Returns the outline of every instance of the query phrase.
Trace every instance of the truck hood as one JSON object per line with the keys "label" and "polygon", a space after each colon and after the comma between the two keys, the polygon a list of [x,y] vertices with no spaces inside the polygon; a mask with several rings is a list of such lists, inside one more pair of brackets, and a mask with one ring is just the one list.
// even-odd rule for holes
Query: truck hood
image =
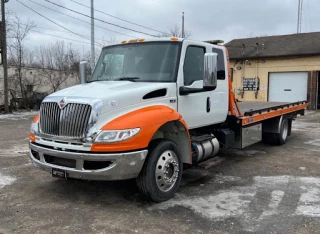
{"label": "truck hood", "polygon": [[47,97],[66,98],[90,98],[99,99],[103,101],[103,105],[101,113],[103,113],[117,109],[126,107],[144,102],[147,102],[151,100],[154,100],[165,97],[176,96],[175,93],[176,86],[175,83],[162,83],[142,82],[120,81],[99,81],[95,82],[83,84],[70,87],[56,92]]}

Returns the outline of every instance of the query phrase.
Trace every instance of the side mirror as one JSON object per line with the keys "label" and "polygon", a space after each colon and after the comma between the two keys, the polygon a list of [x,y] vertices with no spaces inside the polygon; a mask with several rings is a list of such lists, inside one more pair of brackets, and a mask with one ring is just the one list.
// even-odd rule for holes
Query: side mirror
{"label": "side mirror", "polygon": [[88,62],[86,61],[81,61],[79,65],[80,79],[80,83],[82,84],[87,83],[87,66]]}
{"label": "side mirror", "polygon": [[204,58],[204,75],[203,88],[206,90],[213,90],[216,88],[217,84],[217,76],[218,58],[218,54],[216,53],[205,53]]}

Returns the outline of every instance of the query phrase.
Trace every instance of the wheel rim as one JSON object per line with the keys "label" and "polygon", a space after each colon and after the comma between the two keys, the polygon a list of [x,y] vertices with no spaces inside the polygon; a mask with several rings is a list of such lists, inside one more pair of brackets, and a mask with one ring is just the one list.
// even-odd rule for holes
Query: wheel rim
{"label": "wheel rim", "polygon": [[284,121],[283,124],[282,139],[285,140],[286,140],[288,132],[288,126],[287,121]]}
{"label": "wheel rim", "polygon": [[177,155],[172,151],[171,150],[167,150],[162,153],[157,162],[155,173],[156,181],[158,187],[162,192],[166,192],[173,188],[178,178],[179,172],[179,167]]}

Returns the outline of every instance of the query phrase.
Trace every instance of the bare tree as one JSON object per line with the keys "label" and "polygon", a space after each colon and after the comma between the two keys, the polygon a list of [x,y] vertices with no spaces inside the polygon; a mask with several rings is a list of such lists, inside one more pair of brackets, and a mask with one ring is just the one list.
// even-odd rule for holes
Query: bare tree
{"label": "bare tree", "polygon": [[[182,32],[181,28],[177,25],[175,25],[168,27],[168,28],[167,32],[160,34],[157,36],[164,37],[178,37],[183,38]],[[184,38],[188,38],[191,37],[192,33],[190,32],[192,31],[184,30]]]}
{"label": "bare tree", "polygon": [[46,79],[51,88],[51,91],[54,92],[60,88],[61,84],[65,82],[70,76],[77,76],[79,81],[79,66],[80,56],[78,51],[74,50],[70,44],[67,49],[63,41],[57,41],[56,43],[45,46],[41,46],[38,48],[36,53],[39,66],[41,67],[40,74],[42,76]]}
{"label": "bare tree", "polygon": [[25,108],[27,105],[27,86],[29,82],[24,75],[22,71],[22,68],[27,65],[27,61],[30,60],[30,56],[27,56],[29,52],[24,46],[25,41],[31,29],[36,26],[34,22],[29,20],[23,24],[19,16],[15,15],[11,22],[11,26],[8,32],[8,65],[16,66],[16,72],[12,75],[11,75],[9,83],[11,83],[11,88],[18,88],[21,96],[23,98]]}

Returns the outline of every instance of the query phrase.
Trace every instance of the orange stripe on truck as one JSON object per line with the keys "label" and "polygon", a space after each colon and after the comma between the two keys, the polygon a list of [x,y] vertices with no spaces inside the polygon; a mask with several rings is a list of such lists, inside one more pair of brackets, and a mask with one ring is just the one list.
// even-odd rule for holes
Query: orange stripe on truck
{"label": "orange stripe on truck", "polygon": [[35,123],[37,123],[40,117],[40,114],[39,114],[35,116],[32,122]]}
{"label": "orange stripe on truck", "polygon": [[31,133],[29,135],[29,139],[31,142],[35,142],[35,135]]}
{"label": "orange stripe on truck", "polygon": [[157,105],[159,106],[152,106],[139,109],[126,114],[119,117],[113,120],[102,127],[101,130],[118,130],[134,128],[140,127],[140,131],[137,135],[127,140],[121,142],[109,143],[94,143],[91,148],[91,151],[96,152],[117,152],[141,149],[146,148],[150,142],[151,139],[157,130],[164,124],[170,121],[179,120],[186,128],[186,125],[181,116],[178,112],[171,108],[167,106]]}

